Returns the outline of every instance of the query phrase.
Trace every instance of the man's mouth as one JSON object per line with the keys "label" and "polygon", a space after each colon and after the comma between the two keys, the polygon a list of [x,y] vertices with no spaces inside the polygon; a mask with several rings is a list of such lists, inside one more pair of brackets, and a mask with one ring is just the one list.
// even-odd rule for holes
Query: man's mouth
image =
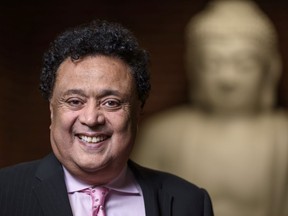
{"label": "man's mouth", "polygon": [[79,137],[78,135],[79,139],[87,143],[98,143],[103,141],[109,138],[108,136],[104,135],[95,136],[91,136],[79,135]]}

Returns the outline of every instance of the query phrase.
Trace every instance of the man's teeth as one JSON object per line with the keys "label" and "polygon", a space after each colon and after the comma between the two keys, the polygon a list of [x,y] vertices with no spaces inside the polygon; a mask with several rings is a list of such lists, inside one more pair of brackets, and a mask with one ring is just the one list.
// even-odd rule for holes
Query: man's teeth
{"label": "man's teeth", "polygon": [[91,137],[89,136],[79,136],[79,138],[83,141],[90,143],[95,143],[100,142],[106,139],[108,137],[104,136]]}

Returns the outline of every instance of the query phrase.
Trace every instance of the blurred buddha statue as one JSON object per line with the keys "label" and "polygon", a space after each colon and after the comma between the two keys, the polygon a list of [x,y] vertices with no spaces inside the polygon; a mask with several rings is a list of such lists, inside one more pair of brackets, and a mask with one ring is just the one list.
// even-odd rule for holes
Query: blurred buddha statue
{"label": "blurred buddha statue", "polygon": [[187,26],[187,50],[186,54],[187,70],[190,85],[190,104],[173,108],[162,113],[152,116],[146,120],[140,128],[138,143],[132,156],[134,160],[155,169],[172,172],[208,189],[211,195],[216,216],[288,216],[288,201],[287,197],[288,181],[288,122],[286,113],[275,107],[276,91],[281,69],[281,59],[278,51],[277,36],[272,24],[254,2],[246,0],[216,0],[209,3],[208,7],[191,19]]}

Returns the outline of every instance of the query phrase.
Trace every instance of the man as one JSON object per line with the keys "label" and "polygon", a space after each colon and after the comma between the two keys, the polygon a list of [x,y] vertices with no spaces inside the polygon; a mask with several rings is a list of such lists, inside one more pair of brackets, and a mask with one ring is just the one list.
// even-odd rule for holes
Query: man
{"label": "man", "polygon": [[[26,163],[2,169],[0,173],[0,215],[10,216],[71,215],[81,216],[86,215],[114,215],[181,216],[209,216],[213,215],[210,198],[206,191],[172,175],[151,170],[140,166],[129,160],[129,156],[135,141],[139,117],[150,89],[148,66],[148,58],[146,52],[140,48],[136,40],[130,32],[119,25],[103,21],[94,22],[66,31],[57,38],[44,56],[44,65],[42,70],[40,87],[45,98],[49,99],[51,115],[50,135],[53,152],[42,160]],[[98,188],[102,190],[102,196],[93,194]]]}

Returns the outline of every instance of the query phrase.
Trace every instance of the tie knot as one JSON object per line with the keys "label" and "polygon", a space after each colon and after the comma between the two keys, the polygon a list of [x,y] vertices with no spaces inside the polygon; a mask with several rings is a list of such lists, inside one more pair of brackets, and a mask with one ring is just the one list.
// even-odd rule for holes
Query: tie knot
{"label": "tie knot", "polygon": [[81,192],[83,192],[87,194],[91,197],[92,201],[92,208],[93,216],[96,215],[101,215],[99,216],[105,215],[104,209],[105,203],[104,205],[105,199],[109,191],[109,189],[105,187],[93,187],[91,188],[87,188],[80,191]]}
{"label": "tie knot", "polygon": [[94,188],[90,188],[90,192],[97,202],[98,198],[100,203],[102,205],[104,202],[104,200],[107,195],[109,191],[109,189],[105,187],[92,187]]}

